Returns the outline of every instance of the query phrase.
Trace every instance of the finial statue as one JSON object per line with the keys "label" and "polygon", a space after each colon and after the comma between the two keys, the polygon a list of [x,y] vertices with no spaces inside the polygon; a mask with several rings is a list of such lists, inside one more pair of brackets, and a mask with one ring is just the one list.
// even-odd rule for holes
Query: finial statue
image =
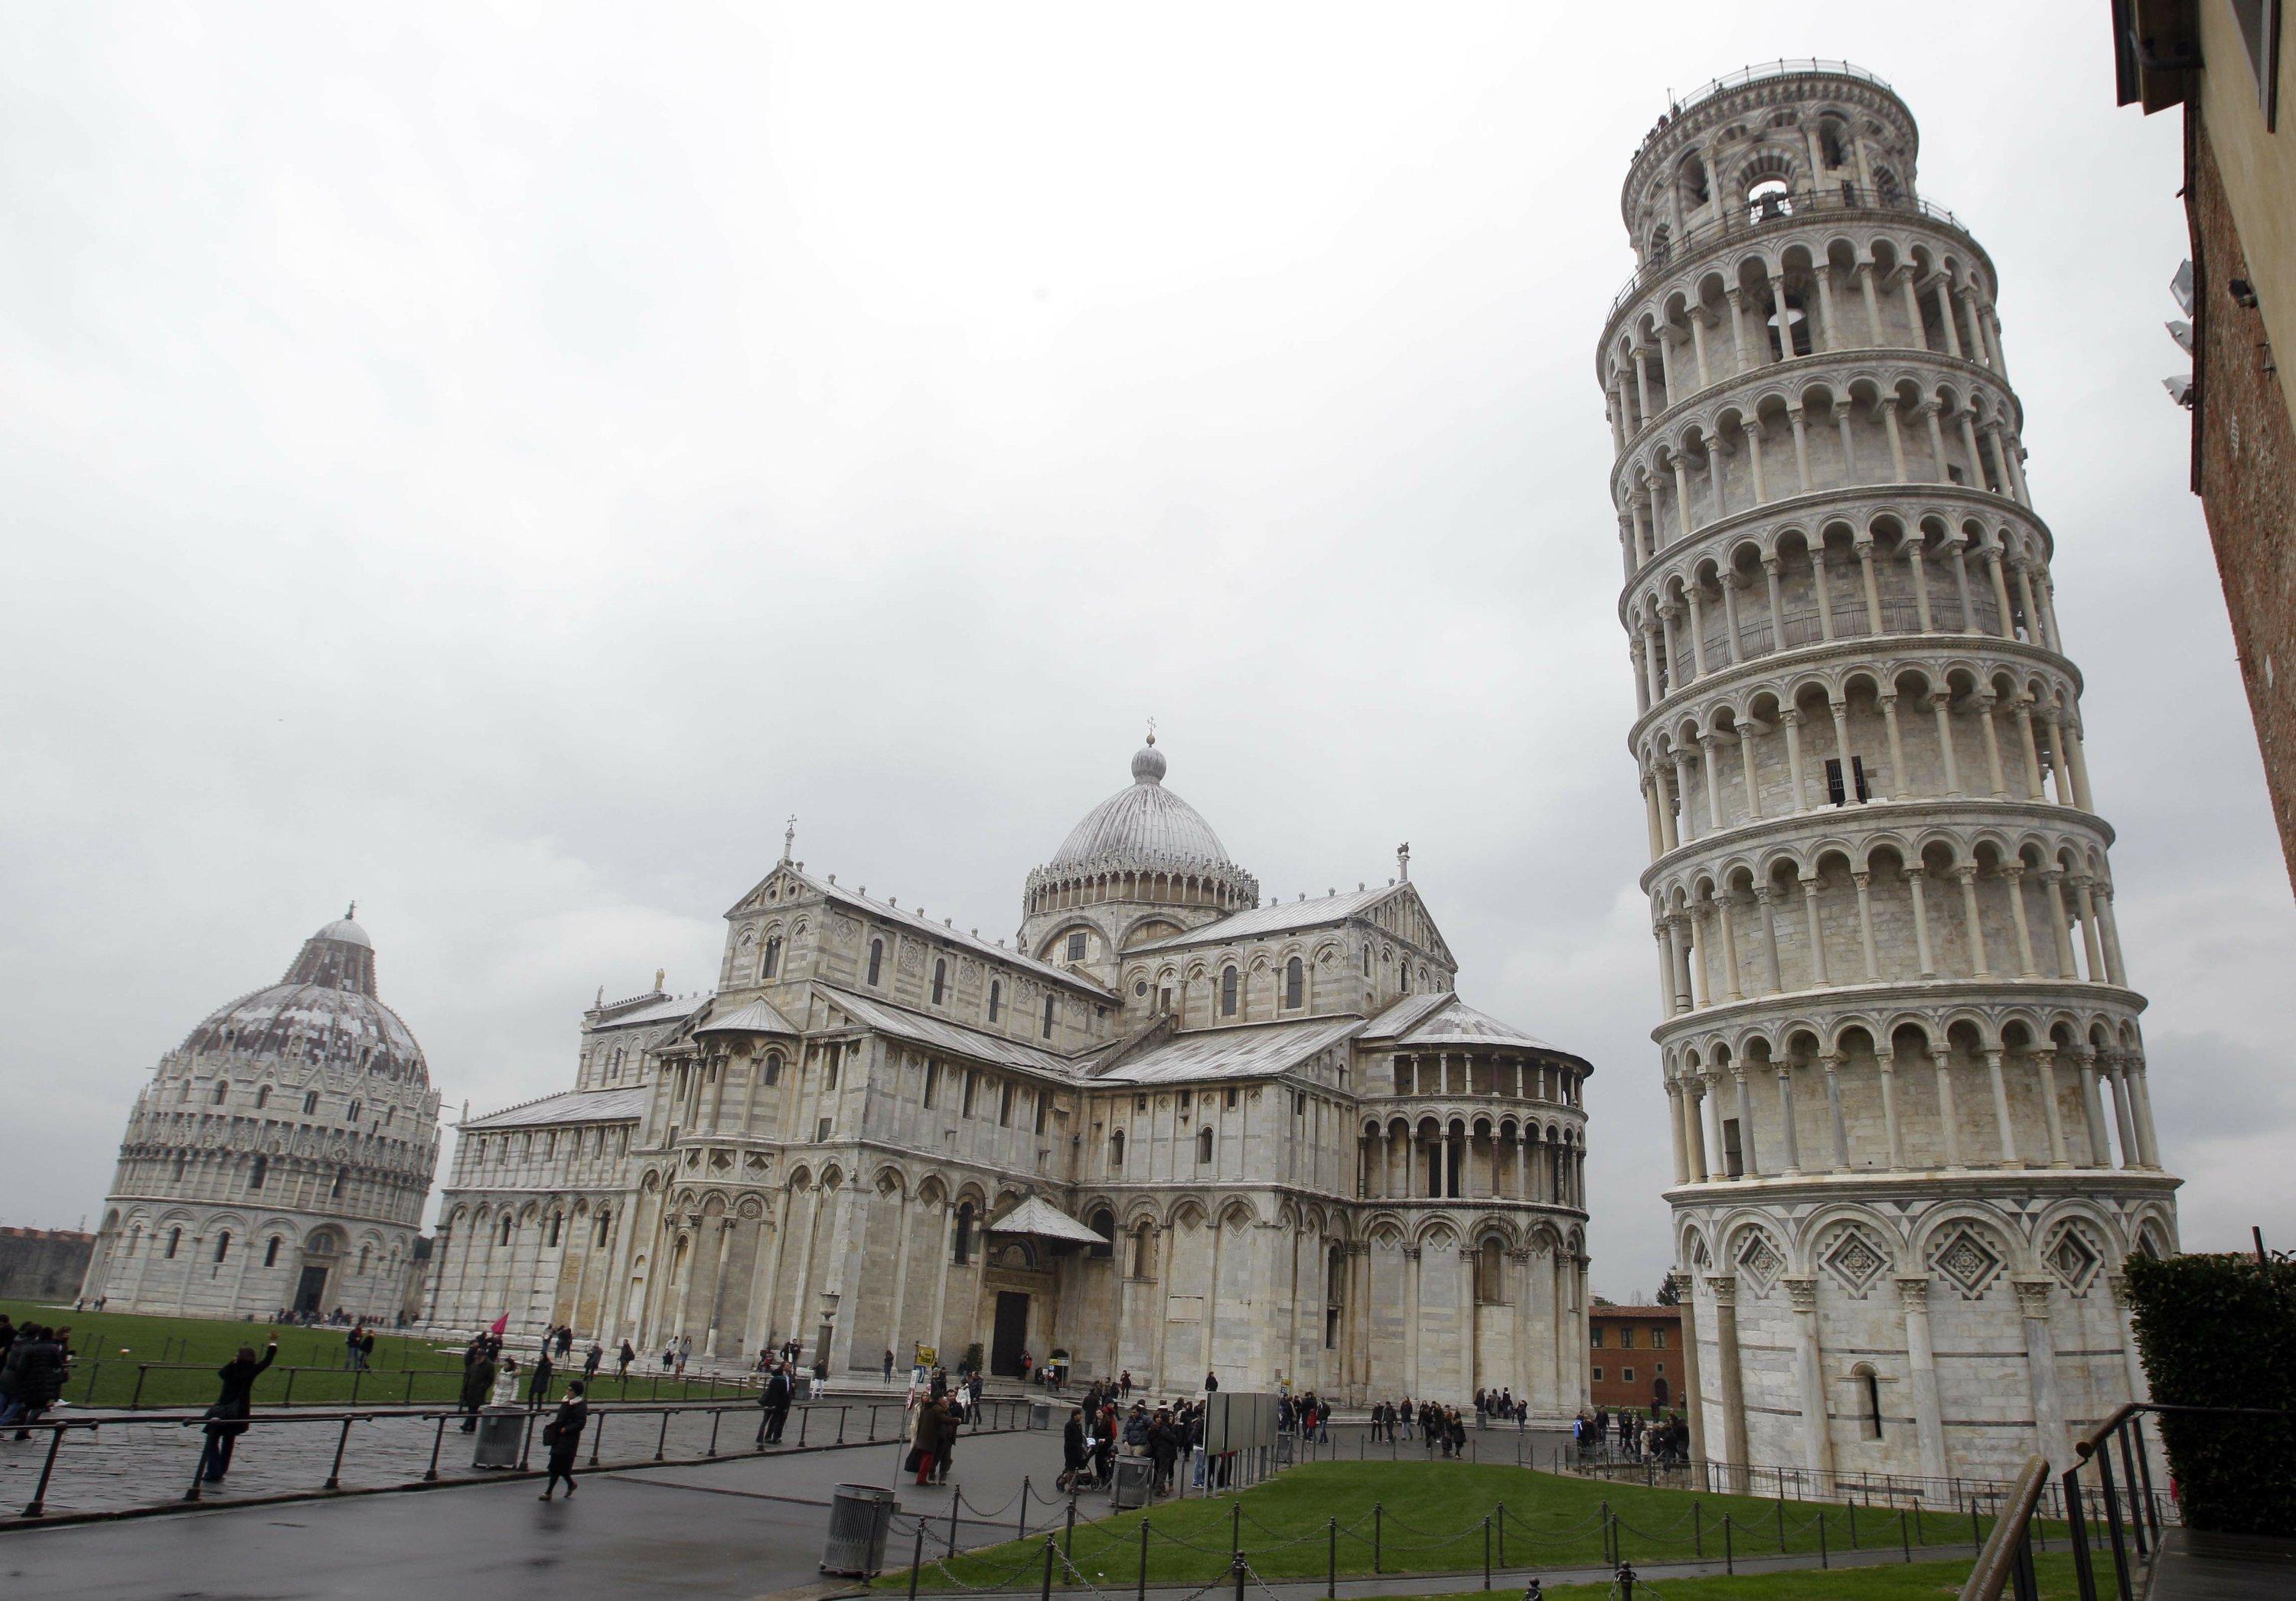
{"label": "finial statue", "polygon": [[1156,742],[1156,720],[1152,715],[1147,720],[1146,744],[1152,746]]}
{"label": "finial statue", "polygon": [[666,969],[658,967],[653,985],[655,992],[661,992],[666,976]]}
{"label": "finial statue", "polygon": [[345,916],[347,920],[355,920],[357,902],[354,899],[348,904]]}
{"label": "finial statue", "polygon": [[1408,872],[1410,853],[1410,847],[1407,841],[1398,845],[1397,851],[1399,881],[1406,883],[1410,880]]}
{"label": "finial statue", "polygon": [[784,849],[782,862],[786,865],[791,861],[793,853],[793,842],[797,818],[795,814],[791,814],[787,820],[784,835]]}

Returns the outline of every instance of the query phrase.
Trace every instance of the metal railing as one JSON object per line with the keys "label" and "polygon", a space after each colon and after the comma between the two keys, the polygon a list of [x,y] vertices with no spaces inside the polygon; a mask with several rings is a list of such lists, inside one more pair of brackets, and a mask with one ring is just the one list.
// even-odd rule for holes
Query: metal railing
{"label": "metal railing", "polygon": [[[2157,1553],[2161,1528],[2182,1521],[2173,1491],[2155,1489],[2144,1421],[2147,1415],[2205,1425],[2245,1418],[2296,1422],[2296,1410],[2202,1407],[2141,1402],[2124,1406],[2074,1446],[2076,1460],[2057,1478],[2054,1499],[2067,1523],[2079,1601],[2098,1601],[2108,1596],[2135,1601],[2140,1573]],[[2017,1481],[2019,1497],[2005,1506],[1991,1543],[1980,1555],[1963,1595],[1964,1601],[1994,1601],[2012,1586],[2018,1601],[2035,1601],[2030,1558],[2018,1556],[2037,1516],[2046,1516],[2053,1498],[2044,1489],[2024,1493],[2032,1474],[2046,1466],[2037,1457]],[[2107,1552],[2111,1558],[2110,1589],[2106,1588],[2098,1557]],[[2093,1530],[2102,1523],[2104,1539],[2101,1553]],[[2093,1474],[2095,1485],[2084,1483],[2084,1474]]]}
{"label": "metal railing", "polygon": [[1678,267],[1681,259],[1720,239],[1744,236],[1790,226],[1817,213],[1862,211],[1915,217],[1956,231],[1974,249],[1980,249],[1965,224],[1950,210],[1903,193],[1886,194],[1844,178],[1833,189],[1800,188],[1771,201],[1721,203],[1713,217],[1685,228],[1680,236],[1668,238],[1664,254],[1637,268],[1609,305],[1603,324],[1606,333],[1621,308]]}
{"label": "metal railing", "polygon": [[2051,1482],[2046,1458],[2033,1457],[2018,1477],[2010,1502],[2004,1507],[1960,1594],[1960,1601],[1998,1601],[2005,1589],[2013,1585],[2016,1601],[2041,1601],[2035,1568],[2032,1525],[2035,1511]]}
{"label": "metal railing", "polygon": [[[286,1366],[275,1363],[256,1380],[255,1404],[266,1408],[448,1405],[457,1401],[465,1370],[461,1365],[351,1367],[317,1364]],[[213,1391],[219,1362],[130,1361],[99,1357],[72,1363],[62,1400],[78,1406],[163,1409],[192,1404],[197,1395]],[[683,1400],[753,1393],[762,1383],[754,1374],[713,1375],[634,1371],[625,1377],[603,1368],[585,1379],[595,1400]],[[105,1367],[112,1369],[114,1391],[130,1370],[134,1375],[125,1400],[105,1397]],[[554,1367],[557,1379],[584,1378],[579,1364]],[[305,1400],[295,1399],[299,1380],[304,1384]]]}
{"label": "metal railing", "polygon": [[[732,1456],[763,1456],[795,1449],[820,1449],[906,1441],[906,1403],[898,1400],[864,1404],[816,1401],[792,1406],[796,1437],[766,1441],[769,1415],[754,1399],[594,1403],[589,1409],[585,1462],[589,1468],[707,1462]],[[303,1425],[332,1427],[336,1432],[327,1472],[316,1489],[268,1492],[264,1500],[342,1493],[345,1462],[354,1458],[355,1431],[361,1425],[426,1422],[434,1424],[427,1467],[413,1480],[389,1478],[375,1488],[407,1488],[442,1482],[484,1482],[491,1470],[441,1474],[447,1425],[474,1416],[458,1408],[297,1408],[227,1420],[234,1427],[271,1432]],[[77,1433],[99,1441],[103,1431],[204,1429],[212,1420],[204,1410],[144,1410],[133,1414],[37,1420],[22,1426],[50,1434],[32,1495],[18,1515],[23,1520],[43,1520],[65,1441]],[[1029,1426],[1025,1401],[984,1400],[963,1424],[966,1433],[1008,1433]],[[677,1457],[668,1455],[670,1421],[691,1415],[709,1418],[709,1441],[698,1455]],[[535,1433],[554,1413],[554,1404],[521,1404],[524,1417],[517,1470],[528,1471]],[[631,1435],[626,1420],[658,1418],[650,1438],[641,1428],[631,1454],[607,1460],[601,1453],[610,1423],[619,1441]],[[758,1418],[755,1435],[739,1448],[719,1449],[727,1413]],[[201,1462],[179,1501],[195,1504],[202,1499]],[[152,1507],[165,1503],[156,1498],[138,1505]]]}

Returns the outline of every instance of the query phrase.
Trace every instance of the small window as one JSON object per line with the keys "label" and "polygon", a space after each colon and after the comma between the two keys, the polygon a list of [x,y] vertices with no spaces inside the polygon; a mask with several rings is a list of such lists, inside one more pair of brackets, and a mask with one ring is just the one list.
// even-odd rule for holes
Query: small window
{"label": "small window", "polygon": [[318,1109],[319,1096],[317,1091],[308,1091],[304,1097],[302,1111],[305,1115],[315,1115]]}
{"label": "small window", "polygon": [[1604,1368],[1600,1366],[1594,1366],[1591,1370],[1591,1376],[1594,1382],[1600,1383],[1604,1380]]}
{"label": "small window", "polygon": [[266,1085],[258,1088],[256,1096],[255,1104],[258,1109],[266,1108],[270,1093],[270,1087]]}
{"label": "small window", "polygon": [[263,1261],[263,1265],[267,1268],[275,1266],[282,1243],[278,1236],[275,1236],[267,1241]]}
{"label": "small window", "polygon": [[1212,1129],[1208,1126],[1200,1130],[1197,1139],[1197,1161],[1199,1164],[1208,1164],[1213,1160],[1214,1137]]}
{"label": "small window", "polygon": [[1220,1014],[1224,1016],[1234,1016],[1238,1008],[1240,984],[1240,975],[1237,968],[1230,965],[1222,971],[1220,994]]}
{"label": "small window", "polygon": [[1294,1091],[1294,1117],[1305,1116],[1307,1109],[1307,1097],[1304,1091]]}
{"label": "small window", "polygon": [[777,1084],[783,1067],[783,1059],[779,1052],[769,1052],[763,1060],[763,1082],[769,1087]]}
{"label": "small window", "polygon": [[1224,1104],[1232,1110],[1240,1104],[1240,1090],[1234,1087],[1229,1087],[1225,1090]]}
{"label": "small window", "polygon": [[922,1096],[922,1107],[929,1110],[935,1106],[939,1088],[940,1071],[939,1064],[935,1061],[928,1059],[924,1065]]}
{"label": "small window", "polygon": [[946,989],[947,965],[945,959],[936,960],[931,992],[931,1004],[938,1006],[943,1003]]}
{"label": "small window", "polygon": [[1109,1147],[1109,1167],[1113,1170],[1120,1170],[1124,1164],[1126,1137],[1124,1130],[1117,1130],[1111,1137]]}
{"label": "small window", "polygon": [[248,1186],[250,1192],[261,1191],[265,1186],[267,1176],[267,1155],[257,1154],[250,1165]]}
{"label": "small window", "polygon": [[2276,91],[2283,19],[2283,0],[2232,0],[2231,9],[2259,94],[2259,105],[2267,132],[2276,129]]}
{"label": "small window", "polygon": [[1723,1121],[1723,1136],[1726,1175],[1730,1178],[1743,1177],[1743,1160],[1739,1121],[1734,1117]]}
{"label": "small window", "polygon": [[512,1243],[514,1227],[514,1220],[510,1215],[503,1217],[499,1237],[499,1244],[506,1246]]}
{"label": "small window", "polygon": [[1045,998],[1042,1023],[1043,1038],[1051,1039],[1054,1032],[1058,997],[1048,994]]}
{"label": "small window", "polygon": [[1095,1211],[1087,1221],[1088,1227],[1102,1236],[1103,1243],[1087,1247],[1088,1258],[1104,1260],[1112,1257],[1116,1223],[1112,1212],[1104,1207]]}
{"label": "small window", "polygon": [[968,1201],[960,1204],[957,1210],[953,1234],[953,1247],[952,1260],[955,1265],[964,1266],[968,1260],[971,1248],[974,1211],[973,1204]]}
{"label": "small window", "polygon": [[1630,1325],[1620,1329],[1620,1349],[1624,1350],[1631,1350],[1635,1348],[1635,1330]]}
{"label": "small window", "polygon": [[1592,1349],[1603,1349],[1605,1345],[1606,1329],[1601,1326],[1592,1326],[1589,1334],[1589,1344]]}
{"label": "small window", "polygon": [[1046,1132],[1051,1108],[1051,1099],[1048,1092],[1039,1088],[1035,1094],[1034,1104],[1034,1132],[1040,1136]]}
{"label": "small window", "polygon": [[817,1121],[816,1133],[816,1143],[826,1143],[832,1138],[832,1119],[822,1116]]}
{"label": "small window", "polygon": [[[1656,1350],[1664,1350],[1669,1348],[1669,1332],[1663,1326],[1652,1329],[1652,1349]],[[1663,1363],[1659,1365],[1659,1371],[1663,1372]]]}
{"label": "small window", "polygon": [[1878,1441],[1883,1437],[1877,1371],[1870,1363],[1861,1362],[1853,1367],[1852,1373],[1859,1410],[1858,1422],[1860,1439]]}
{"label": "small window", "polygon": [[1284,987],[1284,1004],[1287,1008],[1296,1008],[1304,1005],[1304,964],[1300,957],[1294,956],[1286,964]]}
{"label": "small window", "polygon": [[1086,955],[1087,937],[1082,930],[1070,932],[1067,940],[1067,959],[1073,962],[1085,960]]}
{"label": "small window", "polygon": [[609,1243],[611,1231],[611,1215],[610,1210],[602,1210],[596,1219],[594,1235],[594,1244],[603,1247]]}
{"label": "small window", "polygon": [[368,1273],[371,1256],[371,1247],[362,1245],[357,1270],[357,1275],[364,1277]]}
{"label": "small window", "polygon": [[362,1104],[357,1100],[353,1100],[349,1104],[347,1115],[347,1121],[355,1123],[360,1116]]}
{"label": "small window", "polygon": [[962,1098],[961,1114],[967,1118],[972,1116],[979,1076],[977,1070],[966,1069]]}
{"label": "small window", "polygon": [[767,940],[760,960],[759,977],[761,981],[773,979],[778,974],[783,941],[780,936],[775,935]]}
{"label": "small window", "polygon": [[228,1230],[218,1233],[213,1259],[216,1263],[223,1263],[226,1259],[232,1236]]}
{"label": "small window", "polygon": [[833,1092],[838,1088],[840,1055],[837,1047],[832,1045],[824,1054],[823,1088],[824,1092]]}
{"label": "small window", "polygon": [[[1830,803],[1838,807],[1847,803],[1848,792],[1844,784],[1841,762],[1837,759],[1828,759],[1825,763],[1827,791]],[[1851,770],[1855,783],[1857,798],[1861,803],[1871,800],[1868,783],[1861,757],[1852,757]]]}
{"label": "small window", "polygon": [[1015,1091],[1015,1087],[1009,1081],[1001,1086],[997,1120],[1000,1127],[1011,1127]]}
{"label": "small window", "polygon": [[1145,1112],[1148,1109],[1148,1096],[1143,1093],[1136,1095],[1136,1112]]}
{"label": "small window", "polygon": [[873,988],[881,982],[884,946],[882,940],[874,940],[870,943],[866,982]]}
{"label": "small window", "polygon": [[182,1154],[178,1154],[174,1158],[172,1177],[175,1181],[180,1181],[184,1178],[187,1169],[187,1158]]}
{"label": "small window", "polygon": [[1620,1378],[1622,1382],[1630,1383],[1635,1381],[1636,1375],[1636,1370],[1632,1366],[1622,1367],[1620,1371]]}
{"label": "small window", "polygon": [[1001,1006],[1001,981],[992,981],[988,994],[987,1020],[992,1023],[998,1022]]}
{"label": "small window", "polygon": [[227,1097],[229,1088],[228,1080],[218,1080],[215,1086],[211,1103],[217,1105],[224,1104]]}
{"label": "small window", "polygon": [[1139,1279],[1148,1279],[1153,1277],[1154,1259],[1151,1226],[1144,1223],[1135,1234],[1131,1277]]}
{"label": "small window", "polygon": [[550,1247],[556,1247],[560,1243],[562,1218],[562,1214],[554,1211],[551,1215],[547,1228],[545,1244]]}
{"label": "small window", "polygon": [[166,1260],[175,1260],[182,1240],[182,1229],[179,1227],[170,1228],[164,1254]]}

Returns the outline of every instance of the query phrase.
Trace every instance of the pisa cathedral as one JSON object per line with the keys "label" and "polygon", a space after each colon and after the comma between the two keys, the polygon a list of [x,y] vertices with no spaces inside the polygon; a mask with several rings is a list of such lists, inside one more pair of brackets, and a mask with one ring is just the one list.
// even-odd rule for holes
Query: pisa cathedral
{"label": "pisa cathedral", "polygon": [[1131,782],[1091,811],[1023,885],[1020,939],[1010,948],[783,858],[731,909],[715,992],[679,999],[656,990],[585,1013],[573,1088],[461,1125],[433,1260],[430,1317],[442,1326],[552,1326],[648,1346],[690,1334],[698,1352],[736,1361],[793,1336],[840,1374],[930,1348],[952,1365],[977,1343],[995,1373],[1065,1351],[1082,1379],[1128,1370],[1149,1388],[1309,1386],[1353,1400],[1407,1393],[1464,1401],[1479,1387],[1511,1389],[1551,1416],[1582,1404],[1587,1368],[1583,1087],[1590,1064],[1460,1001],[1453,955],[1409,878],[1407,850],[1388,884],[1275,904],[1172,789],[1153,738],[1133,757]]}
{"label": "pisa cathedral", "polygon": [[421,1050],[403,1020],[378,998],[373,943],[349,913],[308,938],[283,979],[218,1008],[164,1057],[132,1109],[81,1295],[119,1310],[232,1318],[266,1318],[283,1309],[390,1324],[400,1315],[436,1162],[439,1103]]}
{"label": "pisa cathedral", "polygon": [[2051,575],[2054,536],[2034,507],[2022,467],[2021,406],[2005,372],[1994,264],[1963,224],[1917,191],[1914,117],[1887,85],[1844,63],[1798,62],[1748,70],[1676,104],[1636,152],[1621,197],[1638,267],[1609,314],[1596,357],[1617,455],[1611,479],[1626,573],[1620,604],[1640,705],[1630,735],[1647,813],[1661,1064],[1673,1115],[1674,1222],[1701,1453],[1730,1463],[1907,1474],[2010,1476],[2030,1450],[2067,1466],[2071,1439],[2144,1390],[2118,1275],[2128,1255],[2176,1248],[2175,1187],[2154,1139],[2138,1013],[2114,925],[2109,826],[2093,800],[2082,747],[2081,680],[2061,631]]}

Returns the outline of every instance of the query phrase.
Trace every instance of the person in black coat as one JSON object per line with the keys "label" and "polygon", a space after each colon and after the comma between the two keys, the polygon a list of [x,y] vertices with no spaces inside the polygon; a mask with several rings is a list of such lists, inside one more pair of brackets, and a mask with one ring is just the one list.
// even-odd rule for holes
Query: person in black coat
{"label": "person in black coat", "polygon": [[792,1400],[792,1386],[786,1367],[777,1367],[767,1377],[760,1392],[761,1421],[757,1442],[761,1446],[779,1444]]}
{"label": "person in black coat", "polygon": [[489,1401],[496,1373],[496,1363],[491,1348],[482,1342],[474,1345],[467,1361],[460,1394],[460,1410],[464,1415],[460,1432],[475,1433],[480,1410]]}
{"label": "person in black coat", "polygon": [[563,1479],[570,1499],[576,1489],[574,1467],[580,1438],[586,1423],[586,1403],[583,1382],[577,1380],[569,1383],[566,1394],[551,1423],[545,1426],[544,1439],[549,1453],[545,1487],[538,1499],[549,1501],[557,1482]]}
{"label": "person in black coat", "polygon": [[200,1476],[208,1483],[220,1482],[230,1468],[236,1437],[246,1431],[251,1410],[251,1390],[258,1377],[275,1361],[278,1347],[275,1338],[268,1342],[265,1354],[258,1360],[251,1347],[242,1346],[234,1359],[217,1371],[223,1386],[217,1401],[207,1410],[206,1437],[200,1465]]}
{"label": "person in black coat", "polygon": [[1063,1429],[1063,1471],[1056,1480],[1056,1490],[1065,1492],[1074,1489],[1078,1475],[1085,1466],[1086,1432],[1081,1408],[1073,1410]]}
{"label": "person in black coat", "polygon": [[550,1342],[545,1341],[529,1377],[527,1400],[529,1410],[538,1410],[549,1401],[549,1390],[554,1371]]}

